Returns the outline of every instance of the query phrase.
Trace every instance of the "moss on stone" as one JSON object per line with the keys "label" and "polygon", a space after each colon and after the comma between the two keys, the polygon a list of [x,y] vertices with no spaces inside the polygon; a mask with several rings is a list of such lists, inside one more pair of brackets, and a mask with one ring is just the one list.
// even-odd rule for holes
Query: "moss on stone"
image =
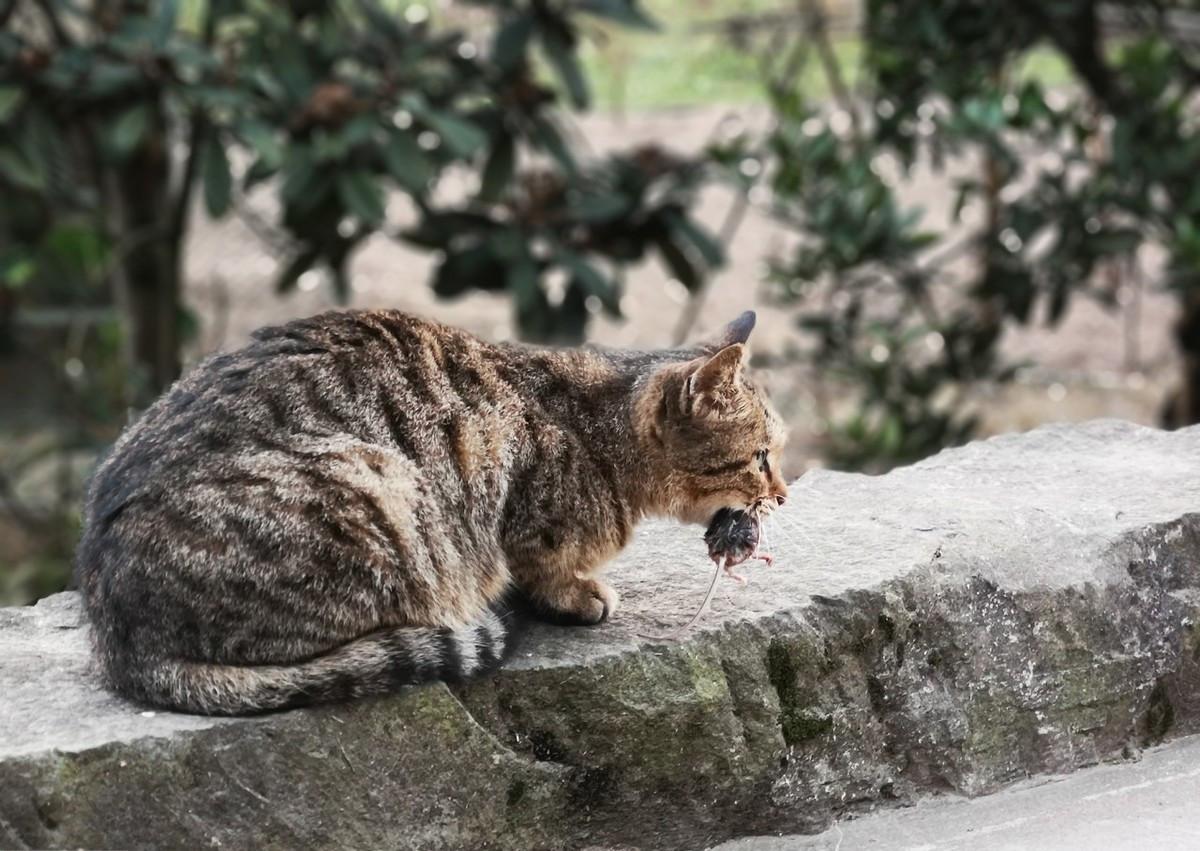
{"label": "moss on stone", "polygon": [[774,638],[768,645],[766,661],[769,679],[778,694],[781,705],[793,705],[795,701],[797,686],[796,682],[797,676],[796,668],[789,652],[782,642]]}
{"label": "moss on stone", "polygon": [[1145,718],[1145,729],[1144,744],[1149,745],[1156,744],[1162,741],[1175,724],[1175,709],[1171,701],[1164,681],[1159,679],[1151,692]]}
{"label": "moss on stone", "polygon": [[811,740],[829,731],[832,726],[832,718],[820,715],[801,705],[799,686],[799,673],[792,654],[782,641],[772,640],[768,646],[766,662],[769,680],[777,693],[780,704],[780,727],[785,743],[789,746],[795,746]]}
{"label": "moss on stone", "polygon": [[783,708],[781,716],[781,728],[785,743],[790,746],[796,746],[825,734],[832,729],[832,718],[828,716],[822,716],[810,714],[792,707]]}

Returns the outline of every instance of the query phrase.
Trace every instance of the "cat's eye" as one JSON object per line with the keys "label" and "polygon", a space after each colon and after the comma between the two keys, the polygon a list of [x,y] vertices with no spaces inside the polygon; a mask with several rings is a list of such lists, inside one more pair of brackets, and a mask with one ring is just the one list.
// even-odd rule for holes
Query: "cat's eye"
{"label": "cat's eye", "polygon": [[769,471],[769,466],[768,459],[769,453],[767,449],[762,449],[755,452],[754,459],[759,465],[760,470],[765,473]]}

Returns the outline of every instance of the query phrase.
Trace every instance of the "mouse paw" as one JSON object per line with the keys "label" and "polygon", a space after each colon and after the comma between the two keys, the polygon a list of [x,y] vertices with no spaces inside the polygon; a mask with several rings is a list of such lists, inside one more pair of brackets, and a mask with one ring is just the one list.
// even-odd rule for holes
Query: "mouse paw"
{"label": "mouse paw", "polygon": [[734,580],[740,585],[745,586],[748,582],[747,578],[733,571],[731,567],[727,566],[725,568],[725,572],[728,577]]}

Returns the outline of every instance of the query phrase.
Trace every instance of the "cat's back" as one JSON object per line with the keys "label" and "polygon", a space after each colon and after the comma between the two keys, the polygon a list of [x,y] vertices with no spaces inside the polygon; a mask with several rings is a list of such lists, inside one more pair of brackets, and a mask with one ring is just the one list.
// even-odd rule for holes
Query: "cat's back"
{"label": "cat's back", "polygon": [[94,477],[92,495],[111,510],[136,495],[149,495],[246,468],[249,460],[272,454],[297,455],[329,439],[347,439],[403,455],[436,473],[468,475],[493,468],[523,423],[525,392],[518,386],[523,375],[516,349],[489,344],[463,331],[397,310],[332,312],[256,331],[246,347],[208,358],[181,379],[125,431]]}

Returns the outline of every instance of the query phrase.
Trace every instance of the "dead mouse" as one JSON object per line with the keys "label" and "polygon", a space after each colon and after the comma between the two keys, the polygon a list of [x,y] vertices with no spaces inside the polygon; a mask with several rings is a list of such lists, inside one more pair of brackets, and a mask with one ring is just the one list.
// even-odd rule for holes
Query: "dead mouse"
{"label": "dead mouse", "polygon": [[726,573],[740,582],[745,582],[744,578],[732,572],[732,567],[751,559],[759,559],[770,565],[774,558],[769,554],[759,552],[761,533],[761,520],[756,512],[739,509],[723,508],[714,515],[704,536],[712,560],[722,565]]}
{"label": "dead mouse", "polygon": [[646,638],[657,640],[669,640],[688,630],[699,620],[710,604],[721,570],[740,583],[745,585],[746,579],[732,571],[732,567],[751,559],[759,559],[771,565],[773,556],[759,551],[761,540],[761,518],[757,511],[725,508],[718,511],[713,517],[704,535],[710,557],[715,564],[710,584],[700,607],[687,623],[664,635],[642,634]]}

